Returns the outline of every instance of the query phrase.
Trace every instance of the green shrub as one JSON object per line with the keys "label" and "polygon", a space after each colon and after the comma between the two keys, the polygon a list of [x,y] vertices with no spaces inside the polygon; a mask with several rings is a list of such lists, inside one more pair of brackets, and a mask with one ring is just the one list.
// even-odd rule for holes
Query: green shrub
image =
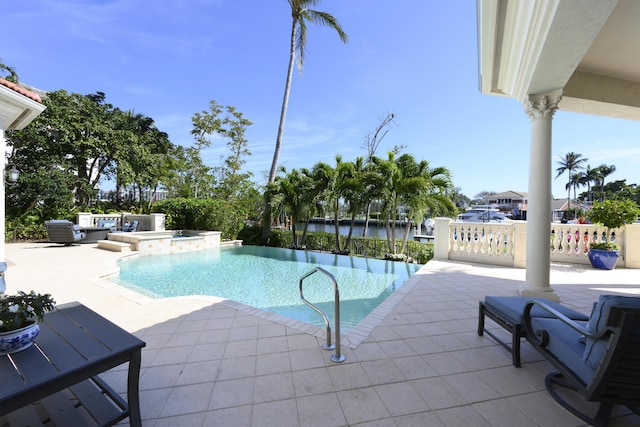
{"label": "green shrub", "polygon": [[626,224],[633,223],[640,215],[640,209],[634,200],[605,200],[601,202],[595,202],[588,214],[588,218],[594,223],[601,224],[608,229],[618,228]]}
{"label": "green shrub", "polygon": [[198,199],[176,198],[174,199],[167,199],[154,204],[151,211],[158,213],[163,213],[166,215],[165,224],[167,229],[182,229],[199,230],[220,231],[224,240],[235,240],[245,225],[245,216],[238,208],[231,203],[225,200],[209,199]]}
{"label": "green shrub", "polygon": [[620,249],[620,246],[618,245],[614,242],[594,242],[589,244],[589,248],[592,249],[600,250],[615,251]]}
{"label": "green shrub", "polygon": [[43,240],[47,238],[46,226],[39,216],[31,215],[18,218],[7,219],[5,223],[5,241],[10,242],[26,241],[30,240],[32,241]]}
{"label": "green shrub", "polygon": [[416,260],[419,264],[425,264],[433,258],[434,254],[433,243],[429,242],[422,245],[417,251],[415,256]]}
{"label": "green shrub", "polygon": [[244,245],[260,245],[261,234],[262,230],[261,226],[258,224],[249,224],[244,226],[244,228],[238,233],[237,239],[242,240]]}
{"label": "green shrub", "polygon": [[[360,236],[352,237],[350,246],[346,248],[346,236],[341,235],[340,238],[342,249],[347,251],[351,255],[382,259],[392,259],[398,261],[405,261],[410,258],[421,264],[426,264],[429,260],[433,258],[433,243],[429,242],[425,243],[414,241],[407,241],[407,249],[404,254],[397,254],[391,257],[387,257],[389,251],[386,239],[374,237],[364,237]],[[327,232],[308,232],[304,243],[307,250],[313,251],[332,252],[336,252],[335,241],[335,234]],[[268,242],[268,246],[286,248],[290,248],[293,243],[292,235],[291,231],[285,230],[272,230]],[[298,232],[298,241],[301,242],[302,232]],[[246,240],[242,244],[250,244]],[[401,242],[397,242],[398,246]]]}
{"label": "green shrub", "polygon": [[267,241],[267,246],[285,248],[289,248],[292,244],[292,237],[291,232],[286,231],[282,230],[272,230]]}

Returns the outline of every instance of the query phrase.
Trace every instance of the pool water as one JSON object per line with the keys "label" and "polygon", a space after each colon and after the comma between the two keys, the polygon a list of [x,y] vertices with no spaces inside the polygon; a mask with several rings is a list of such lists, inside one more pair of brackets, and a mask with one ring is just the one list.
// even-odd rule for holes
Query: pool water
{"label": "pool water", "polygon": [[[343,331],[350,330],[413,275],[422,265],[332,254],[256,246],[235,246],[183,253],[130,258],[119,261],[120,272],[116,283],[154,298],[194,295],[206,295],[224,298],[316,325],[324,325],[322,317],[301,301],[299,293],[299,279],[315,267],[320,266],[335,276],[339,286],[341,327]],[[304,297],[325,311],[333,324],[334,304],[333,284],[326,276],[316,273],[303,280]]]}

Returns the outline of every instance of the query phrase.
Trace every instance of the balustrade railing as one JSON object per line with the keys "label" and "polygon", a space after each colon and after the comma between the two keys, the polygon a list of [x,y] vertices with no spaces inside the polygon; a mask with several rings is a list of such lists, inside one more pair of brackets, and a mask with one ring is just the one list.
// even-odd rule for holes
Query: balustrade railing
{"label": "balustrade railing", "polygon": [[511,264],[513,261],[513,243],[514,237],[513,226],[495,223],[469,223],[453,222],[450,226],[450,259],[476,261],[483,259],[490,259],[492,264]]}
{"label": "balustrade railing", "polygon": [[[445,218],[437,218],[434,233],[434,253],[436,258],[509,266],[523,267],[526,259],[526,247],[527,225],[526,221],[514,221],[510,223],[482,223],[458,222]],[[549,236],[550,261],[582,264],[589,265],[587,254],[590,242],[607,241],[606,227],[590,224],[572,224],[550,223]],[[640,268],[640,224],[631,224],[611,231],[609,240],[621,246],[619,267]]]}
{"label": "balustrade railing", "polygon": [[[587,253],[589,249],[589,244],[593,242],[602,242],[607,241],[606,228],[594,225],[566,224],[552,224],[550,239],[551,260],[556,261],[575,262],[588,264]],[[610,240],[615,242],[621,246],[624,244],[624,229],[616,229],[611,232]],[[622,253],[624,248],[621,248]]]}
{"label": "balustrade railing", "polygon": [[111,220],[116,221],[117,224],[116,229],[122,229],[125,223],[135,220],[140,222],[138,230],[141,231],[165,231],[165,214],[157,213],[153,213],[148,215],[144,215],[127,213],[103,214],[96,214],[81,212],[77,214],[76,223],[82,227],[95,227],[99,220]]}

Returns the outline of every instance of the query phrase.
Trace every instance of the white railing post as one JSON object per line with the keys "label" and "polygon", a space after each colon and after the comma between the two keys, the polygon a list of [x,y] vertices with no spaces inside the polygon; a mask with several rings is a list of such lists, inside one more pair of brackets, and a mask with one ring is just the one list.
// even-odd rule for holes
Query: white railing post
{"label": "white railing post", "polygon": [[151,213],[151,226],[152,230],[150,231],[165,231],[165,220],[166,214],[160,213]]}
{"label": "white railing post", "polygon": [[513,266],[517,268],[526,268],[526,251],[527,229],[527,225],[526,221],[519,221],[513,221],[514,232],[513,233],[514,238],[513,247]]}
{"label": "white railing post", "polygon": [[625,230],[624,235],[624,251],[623,255],[625,262],[625,268],[640,268],[640,224],[635,223],[633,224],[629,224],[624,227]]}
{"label": "white railing post", "polygon": [[451,218],[434,218],[435,223],[433,232],[434,238],[434,259],[445,260],[449,259],[450,239],[450,233],[449,226],[452,221]]}
{"label": "white railing post", "polygon": [[88,212],[81,212],[77,213],[77,224],[81,227],[91,227],[94,225],[91,223],[92,219],[92,213]]}

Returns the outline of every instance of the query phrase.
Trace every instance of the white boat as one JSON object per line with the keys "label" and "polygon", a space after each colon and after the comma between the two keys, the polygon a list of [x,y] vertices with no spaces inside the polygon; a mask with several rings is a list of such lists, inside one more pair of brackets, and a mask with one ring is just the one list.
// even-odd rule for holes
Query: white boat
{"label": "white boat", "polygon": [[503,223],[509,222],[510,220],[504,213],[495,208],[492,208],[488,206],[473,206],[465,211],[464,213],[458,215],[457,221],[466,222],[480,222]]}
{"label": "white boat", "polygon": [[435,227],[435,220],[431,219],[432,218],[428,218],[424,220],[423,225],[426,231],[427,236],[428,235],[432,235]]}

